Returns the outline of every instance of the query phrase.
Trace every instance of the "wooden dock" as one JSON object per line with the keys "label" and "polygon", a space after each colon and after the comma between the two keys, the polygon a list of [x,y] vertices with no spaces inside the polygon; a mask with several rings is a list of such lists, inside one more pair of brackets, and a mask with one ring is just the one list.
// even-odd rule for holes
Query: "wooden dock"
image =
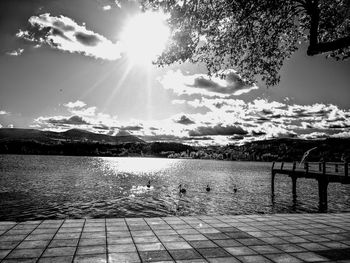
{"label": "wooden dock", "polygon": [[318,181],[319,199],[319,207],[321,212],[327,210],[327,191],[329,183],[335,183],[350,184],[349,169],[349,163],[325,162],[311,162],[299,163],[295,162],[291,163],[280,162],[280,163],[273,162],[272,166],[271,175],[271,194],[274,198],[274,186],[275,178],[276,174],[288,175],[292,180],[292,188],[293,200],[297,198],[296,188],[297,178],[303,178],[314,179]]}

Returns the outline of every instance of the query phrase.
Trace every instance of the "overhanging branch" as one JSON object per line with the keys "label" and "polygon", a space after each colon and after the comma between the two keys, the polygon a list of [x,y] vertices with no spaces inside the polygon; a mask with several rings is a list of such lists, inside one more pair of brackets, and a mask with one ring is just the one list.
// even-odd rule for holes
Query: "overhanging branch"
{"label": "overhanging branch", "polygon": [[311,56],[316,55],[322,53],[338,50],[344,48],[346,48],[350,46],[350,36],[348,36],[346,37],[337,39],[333,41],[320,43],[317,43],[313,45],[310,44],[310,45],[307,51],[307,54]]}

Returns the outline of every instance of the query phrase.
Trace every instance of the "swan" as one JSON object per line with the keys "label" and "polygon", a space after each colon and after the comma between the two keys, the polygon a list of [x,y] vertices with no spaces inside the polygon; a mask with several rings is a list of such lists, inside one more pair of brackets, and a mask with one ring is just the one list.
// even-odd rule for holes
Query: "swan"
{"label": "swan", "polygon": [[209,185],[210,184],[207,184],[206,189],[206,190],[208,193],[211,189]]}
{"label": "swan", "polygon": [[186,189],[181,187],[183,186],[180,184],[179,187],[179,192],[182,193],[186,193]]}

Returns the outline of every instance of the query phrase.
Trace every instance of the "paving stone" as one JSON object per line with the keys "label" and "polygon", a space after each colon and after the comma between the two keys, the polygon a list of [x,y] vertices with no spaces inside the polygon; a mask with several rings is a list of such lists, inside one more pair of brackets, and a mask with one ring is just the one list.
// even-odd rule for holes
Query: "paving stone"
{"label": "paving stone", "polygon": [[79,246],[76,253],[77,253],[77,255],[94,254],[98,254],[105,253],[106,251],[106,246],[100,245],[96,245],[94,246]]}
{"label": "paving stone", "polygon": [[108,261],[111,263],[137,263],[141,262],[139,255],[135,252],[128,252],[126,253],[109,253],[108,256]]}
{"label": "paving stone", "polygon": [[22,249],[17,249],[16,247],[16,249],[11,252],[11,253],[7,255],[7,258],[11,259],[18,258],[36,258],[40,257],[40,256],[44,250],[44,248],[40,248]]}
{"label": "paving stone", "polygon": [[25,241],[21,242],[17,248],[19,249],[23,249],[38,248],[47,248],[45,247],[49,244],[50,240],[38,240],[36,241]]}
{"label": "paving stone", "polygon": [[251,255],[249,256],[238,256],[237,258],[243,263],[255,263],[259,262],[260,263],[267,263],[274,262],[270,260],[263,256],[259,255]]}
{"label": "paving stone", "polygon": [[[73,246],[77,246],[79,239],[54,239],[50,242],[49,247],[62,247]],[[21,245],[24,243],[23,241]]]}
{"label": "paving stone", "polygon": [[221,258],[210,258],[207,260],[211,263],[240,263],[242,262],[237,259],[238,258],[232,257],[225,257]]}
{"label": "paving stone", "polygon": [[223,248],[217,247],[213,248],[199,248],[197,249],[203,256],[207,258],[222,257],[230,257],[231,255],[226,251]]}
{"label": "paving stone", "polygon": [[139,243],[136,245],[139,252],[140,251],[156,251],[165,250],[164,246],[159,242],[155,243]]}
{"label": "paving stone", "polygon": [[208,238],[203,235],[199,234],[195,234],[193,235],[182,235],[183,238],[188,241],[201,240],[208,240]]}
{"label": "paving stone", "polygon": [[110,237],[107,238],[107,243],[110,244],[126,244],[133,243],[133,241],[131,237],[118,238]]}
{"label": "paving stone", "polygon": [[213,242],[209,240],[200,240],[198,241],[190,241],[188,242],[192,247],[197,248],[205,248],[215,247],[219,246],[217,245]]}
{"label": "paving stone", "polygon": [[159,239],[155,236],[149,236],[145,237],[134,237],[134,242],[137,243],[150,243],[159,242]]}
{"label": "paving stone", "polygon": [[226,247],[225,250],[234,256],[245,255],[252,255],[256,254],[256,252],[248,247],[241,246],[239,247]]}
{"label": "paving stone", "polygon": [[143,262],[152,262],[163,261],[172,260],[172,259],[169,253],[165,250],[161,251],[142,251],[140,252],[140,256]]}
{"label": "paving stone", "polygon": [[18,245],[20,241],[1,241],[0,244],[0,251],[3,250],[11,250],[17,246]]}
{"label": "paving stone", "polygon": [[252,246],[248,247],[259,253],[260,254],[277,253],[281,253],[281,250],[278,249],[270,245],[259,245],[257,246]]}
{"label": "paving stone", "polygon": [[166,249],[170,250],[183,249],[192,249],[191,245],[189,243],[185,242],[164,242],[163,244],[166,248]]}
{"label": "paving stone", "polygon": [[8,249],[4,250],[0,250],[0,260],[6,257],[11,251],[11,249]]}
{"label": "paving stone", "polygon": [[133,244],[118,244],[114,245],[108,244],[108,251],[109,253],[122,252],[135,252],[136,250],[136,246]]}
{"label": "paving stone", "polygon": [[38,263],[63,263],[72,262],[73,258],[73,256],[64,256],[60,257],[43,257],[39,259]]}
{"label": "paving stone", "polygon": [[5,263],[35,263],[37,262],[37,258],[32,258],[22,259],[24,258],[20,259],[19,258],[17,259],[6,259],[0,262]]}
{"label": "paving stone", "polygon": [[159,239],[163,242],[170,242],[175,241],[173,242],[178,241],[184,241],[184,239],[179,235],[169,235],[167,236],[158,236]]}
{"label": "paving stone", "polygon": [[179,250],[170,250],[168,251],[175,260],[182,260],[187,259],[185,260],[195,259],[199,259],[203,257],[195,250],[193,249],[181,249]]}
{"label": "paving stone", "polygon": [[103,263],[107,262],[106,255],[104,254],[99,254],[95,255],[83,255],[77,256],[75,257],[73,262],[76,263]]}
{"label": "paving stone", "polygon": [[76,251],[76,247],[58,247],[56,248],[49,248],[44,252],[43,257],[47,257],[64,256],[70,256],[74,255],[75,251]]}
{"label": "paving stone", "polygon": [[279,263],[297,263],[304,262],[299,259],[288,254],[269,254],[265,256],[274,262]]}

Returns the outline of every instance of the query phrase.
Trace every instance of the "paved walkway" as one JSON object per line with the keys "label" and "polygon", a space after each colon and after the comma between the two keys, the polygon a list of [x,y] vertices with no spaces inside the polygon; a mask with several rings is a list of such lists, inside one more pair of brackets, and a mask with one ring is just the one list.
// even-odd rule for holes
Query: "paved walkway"
{"label": "paved walkway", "polygon": [[80,219],[33,221],[19,223],[11,222],[0,222],[0,262],[136,262],[268,262],[350,262],[350,213],[342,214],[286,214],[264,215],[228,216],[204,216],[182,217],[148,218]]}

